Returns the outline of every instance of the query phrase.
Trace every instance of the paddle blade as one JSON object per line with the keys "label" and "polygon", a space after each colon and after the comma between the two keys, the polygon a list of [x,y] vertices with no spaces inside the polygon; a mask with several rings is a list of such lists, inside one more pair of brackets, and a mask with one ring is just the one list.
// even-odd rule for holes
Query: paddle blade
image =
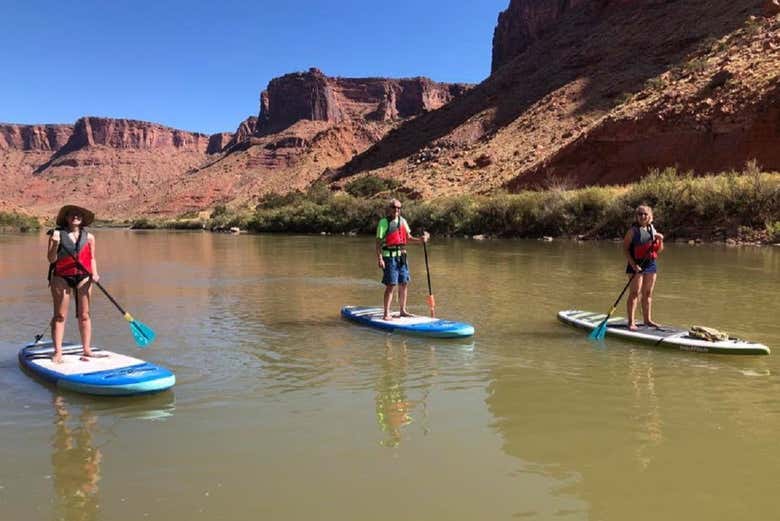
{"label": "paddle blade", "polygon": [[434,295],[430,294],[427,298],[427,302],[429,307],[430,312],[430,316],[433,318],[435,315],[435,300]]}
{"label": "paddle blade", "polygon": [[607,325],[607,321],[609,317],[607,317],[596,327],[592,330],[588,336],[589,339],[594,340],[602,340],[605,338]]}
{"label": "paddle blade", "polygon": [[144,324],[135,320],[134,320],[129,323],[130,328],[136,343],[140,347],[146,347],[153,342],[156,336],[155,332],[150,328]]}

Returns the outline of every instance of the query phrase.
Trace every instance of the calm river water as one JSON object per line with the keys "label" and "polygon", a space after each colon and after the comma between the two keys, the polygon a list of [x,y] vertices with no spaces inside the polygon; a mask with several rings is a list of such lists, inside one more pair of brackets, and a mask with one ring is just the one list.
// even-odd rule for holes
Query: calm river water
{"label": "calm river water", "polygon": [[[619,245],[614,243],[436,240],[428,247],[439,316],[473,322],[478,332],[471,341],[430,340],[382,334],[340,320],[342,304],[380,304],[382,291],[370,237],[262,236],[96,230],[103,285],[136,317],[157,331],[158,339],[148,350],[136,349],[125,320],[98,291],[94,296],[95,344],[170,367],[179,379],[172,391],[149,397],[109,399],[62,393],[27,376],[17,367],[16,349],[47,328],[51,305],[45,282],[45,235],[0,235],[0,520],[34,520],[450,520],[777,520],[780,473],[780,248],[669,245],[661,260],[655,319],[671,325],[710,325],[769,345],[777,354],[762,357],[711,355],[652,349],[611,339],[597,345],[555,319],[559,309],[608,310],[625,282]],[[426,313],[423,251],[415,245],[410,251],[412,312]],[[66,339],[78,340],[71,309]]]}

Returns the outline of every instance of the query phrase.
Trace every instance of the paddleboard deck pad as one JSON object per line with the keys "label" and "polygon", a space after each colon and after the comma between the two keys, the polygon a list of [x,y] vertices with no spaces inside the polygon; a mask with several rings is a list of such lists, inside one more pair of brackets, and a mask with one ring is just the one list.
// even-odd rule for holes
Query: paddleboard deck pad
{"label": "paddleboard deck pad", "polygon": [[[606,334],[613,336],[646,343],[660,347],[672,348],[692,352],[734,354],[770,354],[770,349],[765,345],[736,338],[719,341],[709,341],[690,336],[688,330],[665,326],[658,328],[637,323],[638,331],[632,331],[627,328],[627,319],[620,317],[611,317],[607,323]],[[558,312],[558,319],[567,324],[590,331],[597,327],[607,314],[576,310],[566,310]]]}
{"label": "paddleboard deck pad", "polygon": [[83,359],[83,349],[81,344],[64,343],[62,350],[62,363],[54,363],[52,359],[54,349],[52,341],[29,344],[21,349],[18,354],[19,362],[23,369],[41,379],[54,384],[59,388],[91,395],[125,396],[155,393],[171,388],[175,383],[175,376],[170,370],[139,359],[102,349],[92,347],[93,357]]}
{"label": "paddleboard deck pad", "polygon": [[359,324],[390,332],[429,337],[442,338],[460,338],[473,336],[475,331],[473,326],[465,323],[424,316],[400,317],[396,312],[391,320],[383,320],[383,309],[375,307],[353,306],[344,306],[341,310],[342,317]]}

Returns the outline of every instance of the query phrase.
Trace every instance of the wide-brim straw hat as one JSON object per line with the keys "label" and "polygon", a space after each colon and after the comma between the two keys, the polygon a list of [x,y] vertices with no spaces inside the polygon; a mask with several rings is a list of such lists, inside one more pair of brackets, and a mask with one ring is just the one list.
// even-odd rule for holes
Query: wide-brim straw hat
{"label": "wide-brim straw hat", "polygon": [[59,211],[56,218],[56,225],[63,228],[68,226],[67,218],[69,213],[73,212],[78,213],[82,216],[81,226],[84,227],[91,225],[95,217],[94,213],[82,207],[74,205],[64,205]]}

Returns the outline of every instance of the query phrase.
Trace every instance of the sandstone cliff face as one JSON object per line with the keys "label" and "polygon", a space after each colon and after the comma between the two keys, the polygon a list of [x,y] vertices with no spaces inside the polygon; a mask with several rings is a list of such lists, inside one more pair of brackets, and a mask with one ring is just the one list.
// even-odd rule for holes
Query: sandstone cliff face
{"label": "sandstone cliff face", "polygon": [[0,198],[0,204],[16,204],[41,213],[52,213],[65,195],[75,192],[104,219],[154,214],[174,215],[232,201],[250,202],[268,191],[284,192],[305,188],[326,169],[336,168],[381,139],[402,120],[441,107],[468,86],[441,84],[427,79],[329,78],[314,68],[308,72],[288,75],[272,80],[261,96],[260,117],[252,116],[241,122],[235,132],[207,135],[175,129],[144,121],[90,117],[81,118],[73,125],[0,125],[0,176],[7,190]]}
{"label": "sandstone cliff face", "polygon": [[335,78],[326,76],[316,68],[306,72],[289,74],[272,80],[261,96],[260,115],[243,121],[230,141],[222,147],[222,156],[198,169],[179,183],[169,187],[159,203],[148,208],[152,212],[182,212],[195,210],[218,203],[251,203],[268,192],[286,193],[292,190],[304,190],[324,172],[340,168],[348,161],[379,141],[401,122],[438,109],[469,89],[470,85],[437,83],[425,78],[396,79],[374,78]]}
{"label": "sandstone cliff face", "polygon": [[223,132],[221,133],[212,134],[209,138],[206,153],[211,155],[212,154],[216,154],[221,152],[225,149],[227,145],[233,138],[233,134],[229,132]]}
{"label": "sandstone cliff face", "polygon": [[203,163],[209,139],[207,135],[179,130],[152,123],[133,120],[83,117],[73,125],[0,125],[0,174],[5,190],[0,196],[0,202],[17,205],[40,214],[52,213],[63,202],[63,198],[72,194],[95,210],[103,218],[137,215],[142,206],[161,192],[161,187]]}
{"label": "sandstone cliff face", "polygon": [[257,131],[257,135],[265,135],[282,130],[301,120],[324,121],[334,124],[357,120],[388,121],[411,117],[427,111],[438,109],[468,88],[466,84],[444,84],[434,82],[426,78],[397,79],[371,78],[332,78],[313,68],[307,72],[290,74],[272,80],[261,97],[261,109]]}
{"label": "sandstone cliff face", "polygon": [[765,168],[780,170],[780,122],[775,115],[780,79],[780,16],[764,18],[766,3],[753,0],[705,0],[699,3],[659,0],[591,0],[573,1],[513,0],[496,31],[495,71],[487,80],[439,110],[408,121],[336,172],[323,176],[340,187],[354,176],[369,174],[394,178],[424,197],[470,192],[488,193],[499,188],[519,189],[563,183],[569,186],[637,181],[652,169],[673,166],[700,174],[740,167],[753,158]]}
{"label": "sandstone cliff face", "polygon": [[227,149],[248,142],[251,137],[257,133],[259,118],[251,115],[250,117],[241,122],[241,123],[231,138],[231,140],[226,144],[225,149]]}
{"label": "sandstone cliff face", "polygon": [[499,14],[498,22],[493,35],[492,73],[500,67],[525,50],[547,30],[555,25],[566,11],[580,7],[584,4],[592,4],[599,0],[511,0],[509,7]]}
{"label": "sandstone cliff face", "polygon": [[203,134],[184,131],[148,122],[133,120],[91,117],[84,117],[76,121],[73,133],[68,141],[61,149],[60,153],[67,153],[81,148],[99,145],[122,149],[162,150],[171,148],[195,151],[205,153],[208,146],[209,136]]}
{"label": "sandstone cliff face", "polygon": [[55,151],[61,148],[70,138],[74,131],[74,125],[28,125],[0,124],[0,150],[9,149],[24,151]]}

